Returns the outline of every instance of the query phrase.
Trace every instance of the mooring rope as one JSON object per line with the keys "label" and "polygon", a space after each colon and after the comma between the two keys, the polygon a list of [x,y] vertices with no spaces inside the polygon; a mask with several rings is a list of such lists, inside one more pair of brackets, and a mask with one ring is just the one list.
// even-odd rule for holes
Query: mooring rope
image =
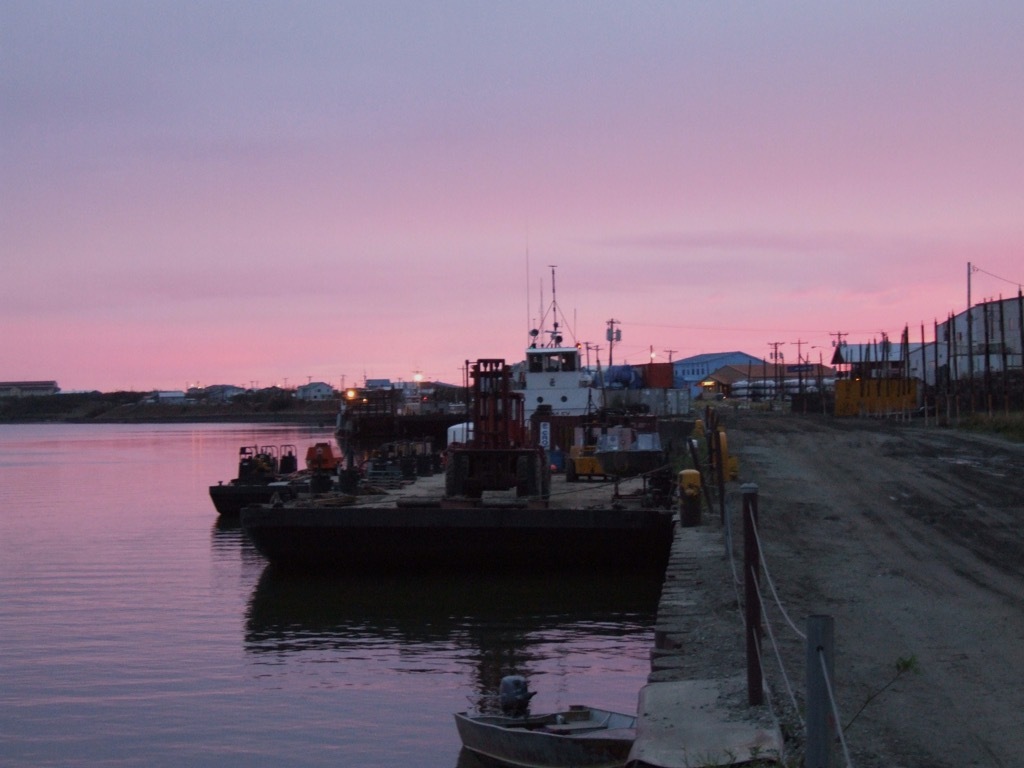
{"label": "mooring rope", "polygon": [[843,730],[839,724],[842,722],[834,695],[832,684],[828,674],[824,650],[818,647],[818,656],[821,668],[823,678],[829,699],[839,740],[843,751],[847,768],[855,768],[850,756],[849,751]]}
{"label": "mooring rope", "polygon": [[752,528],[758,547],[762,569],[773,595],[775,602],[784,618],[796,635],[806,642],[806,634],[797,627],[790,617],[782,604],[770,574],[764,552],[764,548],[758,533],[758,525],[754,524]]}
{"label": "mooring rope", "polygon": [[[782,659],[778,644],[765,610],[764,599],[756,578],[753,582],[761,605],[765,628],[768,634],[790,701],[802,727],[806,728],[806,724],[801,716],[793,687]],[[761,655],[760,642],[755,636],[759,659]]]}

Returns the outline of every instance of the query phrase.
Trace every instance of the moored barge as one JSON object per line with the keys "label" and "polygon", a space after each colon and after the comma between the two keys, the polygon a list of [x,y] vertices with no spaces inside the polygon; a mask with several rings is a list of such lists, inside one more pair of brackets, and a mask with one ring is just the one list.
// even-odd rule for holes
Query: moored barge
{"label": "moored barge", "polygon": [[416,481],[417,488],[371,497],[331,498],[243,508],[240,523],[256,547],[271,562],[283,568],[350,570],[482,569],[487,570],[582,568],[663,569],[671,546],[674,515],[671,510],[647,505],[643,497],[612,497],[611,488],[590,488],[587,493],[563,491],[564,481],[553,491],[550,465],[544,450],[534,444],[525,425],[522,395],[511,389],[511,370],[503,360],[484,359],[471,366],[473,437],[466,445],[448,446],[443,493],[439,476]]}

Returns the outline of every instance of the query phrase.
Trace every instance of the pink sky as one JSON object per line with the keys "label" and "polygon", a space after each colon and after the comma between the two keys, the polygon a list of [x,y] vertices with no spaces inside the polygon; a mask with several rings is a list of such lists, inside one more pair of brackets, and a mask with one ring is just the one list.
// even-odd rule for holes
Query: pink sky
{"label": "pink sky", "polygon": [[661,360],[732,349],[765,356],[774,341],[795,361],[798,339],[813,360],[839,330],[855,343],[910,326],[912,339],[966,305],[968,261],[974,263],[973,298],[1011,296],[1024,278],[1024,5],[1016,0],[978,4],[935,2],[802,3],[422,2],[298,3],[98,2],[77,4],[0,0],[0,380],[56,379],[63,389],[180,389],[187,385],[341,383],[370,378],[459,380],[462,362],[484,356],[521,360],[530,318],[550,292],[549,264],[558,264],[558,298],[580,341],[602,345],[607,319],[622,321],[615,362],[646,362],[651,346]]}

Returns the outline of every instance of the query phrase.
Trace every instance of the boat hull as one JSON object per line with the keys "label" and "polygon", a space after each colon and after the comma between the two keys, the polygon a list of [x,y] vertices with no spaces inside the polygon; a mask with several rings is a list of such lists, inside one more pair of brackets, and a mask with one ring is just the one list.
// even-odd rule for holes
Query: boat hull
{"label": "boat hull", "polygon": [[611,451],[597,451],[594,455],[606,475],[613,477],[632,477],[647,474],[665,466],[665,456],[662,451],[632,450],[613,450]]}
{"label": "boat hull", "polygon": [[320,508],[292,505],[247,507],[241,511],[241,525],[256,547],[271,563],[284,568],[344,571],[387,570],[530,570],[590,567],[597,568],[664,569],[671,545],[674,517],[672,511],[660,509],[593,509],[502,507],[474,507],[448,508],[437,505]]}
{"label": "boat hull", "polygon": [[233,480],[231,483],[214,485],[209,487],[210,498],[218,514],[223,517],[238,517],[242,509],[247,506],[271,503],[275,496],[284,501],[294,498],[295,494],[290,486],[286,483],[239,483]]}
{"label": "boat hull", "polygon": [[[472,716],[462,712],[455,715],[457,728],[464,748],[500,764],[525,768],[552,768],[570,766],[597,768],[617,768],[626,764],[635,736],[635,716],[584,708],[590,717],[585,721],[572,720],[560,725],[554,724],[554,715],[528,719],[499,716]],[[578,711],[567,713],[568,719],[576,715]]]}

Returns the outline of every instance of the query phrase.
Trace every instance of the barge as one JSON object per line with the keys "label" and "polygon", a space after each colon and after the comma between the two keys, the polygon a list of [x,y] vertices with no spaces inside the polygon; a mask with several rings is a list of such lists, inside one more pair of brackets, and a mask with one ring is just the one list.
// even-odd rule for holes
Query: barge
{"label": "barge", "polygon": [[482,359],[471,366],[473,437],[465,444],[448,446],[444,475],[418,479],[393,493],[316,499],[249,506],[241,511],[241,524],[257,549],[274,565],[286,569],[349,571],[382,570],[510,570],[573,568],[664,569],[671,545],[675,513],[669,508],[652,505],[642,493],[632,498],[595,484],[568,492],[563,480],[554,485],[546,451],[533,443],[525,424],[522,395],[511,388],[511,368],[501,359]]}

